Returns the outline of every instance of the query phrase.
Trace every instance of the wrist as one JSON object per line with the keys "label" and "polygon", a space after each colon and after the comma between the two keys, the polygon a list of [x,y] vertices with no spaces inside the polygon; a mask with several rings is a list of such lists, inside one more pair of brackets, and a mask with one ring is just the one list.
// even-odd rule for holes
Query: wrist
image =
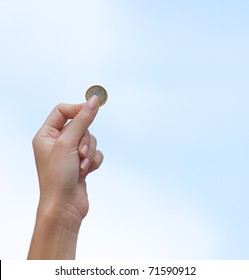
{"label": "wrist", "polygon": [[34,232],[33,235],[28,256],[28,259],[52,260],[61,259],[75,259],[77,239],[78,235],[78,231],[76,232],[67,227],[62,223],[53,215],[46,211],[41,211],[39,208],[37,215]]}
{"label": "wrist", "polygon": [[76,213],[78,212],[72,210],[72,206],[68,205],[67,206],[65,202],[51,201],[44,201],[40,199],[39,205],[38,206],[36,218],[37,222],[40,221],[43,223],[46,223],[48,227],[53,228],[63,229],[73,233],[74,234],[78,235],[80,228],[82,220],[80,216]]}

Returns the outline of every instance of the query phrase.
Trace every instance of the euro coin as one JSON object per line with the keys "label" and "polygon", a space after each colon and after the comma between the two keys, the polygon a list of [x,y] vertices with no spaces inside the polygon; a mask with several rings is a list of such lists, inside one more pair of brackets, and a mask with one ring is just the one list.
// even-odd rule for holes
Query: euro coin
{"label": "euro coin", "polygon": [[86,92],[86,100],[88,100],[94,95],[95,95],[99,98],[100,106],[104,105],[106,103],[108,96],[106,91],[103,87],[98,85],[93,85],[95,86],[91,86]]}

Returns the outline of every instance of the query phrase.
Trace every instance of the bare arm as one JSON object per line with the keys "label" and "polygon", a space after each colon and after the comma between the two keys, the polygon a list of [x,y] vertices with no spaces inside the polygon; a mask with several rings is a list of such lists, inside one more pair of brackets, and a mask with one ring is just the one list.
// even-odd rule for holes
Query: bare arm
{"label": "bare arm", "polygon": [[[96,116],[99,105],[98,97],[94,96],[86,103],[74,105],[67,104],[63,104],[56,106],[34,138],[33,145],[39,181],[40,191],[40,198],[37,213],[34,231],[28,255],[28,259],[75,259],[77,239],[81,223],[88,211],[88,202],[85,179],[88,174],[99,167],[102,163],[103,157],[102,153],[96,150],[96,139],[89,133],[88,128]],[[73,119],[67,124],[68,119]]]}

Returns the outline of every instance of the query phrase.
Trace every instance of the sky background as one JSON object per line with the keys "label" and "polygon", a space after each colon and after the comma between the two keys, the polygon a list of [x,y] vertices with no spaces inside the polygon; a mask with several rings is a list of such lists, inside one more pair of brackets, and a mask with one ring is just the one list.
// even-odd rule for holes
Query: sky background
{"label": "sky background", "polygon": [[55,105],[59,103],[80,103],[84,101],[87,88],[94,84],[104,85],[109,95],[107,103],[103,106],[90,130],[98,140],[98,147],[106,155],[102,167],[88,178],[90,210],[82,225],[78,242],[77,259],[249,259],[249,74],[249,0],[224,1],[218,0],[191,1],[177,0],[146,1],[116,0],[50,0],[36,1],[0,0],[0,118],[1,122],[0,153],[0,259],[26,259],[32,234],[39,195],[37,178],[31,142],[33,137]]}

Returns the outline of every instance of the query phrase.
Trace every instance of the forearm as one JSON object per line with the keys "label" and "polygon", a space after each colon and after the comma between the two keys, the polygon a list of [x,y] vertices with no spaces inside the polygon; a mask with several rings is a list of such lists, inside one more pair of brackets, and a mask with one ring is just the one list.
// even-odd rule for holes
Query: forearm
{"label": "forearm", "polygon": [[66,260],[75,259],[76,252],[76,248],[78,233],[71,230],[67,228],[63,225],[59,223],[54,215],[46,214],[37,214],[37,217],[34,231],[27,259],[32,260],[52,260],[61,259]]}

